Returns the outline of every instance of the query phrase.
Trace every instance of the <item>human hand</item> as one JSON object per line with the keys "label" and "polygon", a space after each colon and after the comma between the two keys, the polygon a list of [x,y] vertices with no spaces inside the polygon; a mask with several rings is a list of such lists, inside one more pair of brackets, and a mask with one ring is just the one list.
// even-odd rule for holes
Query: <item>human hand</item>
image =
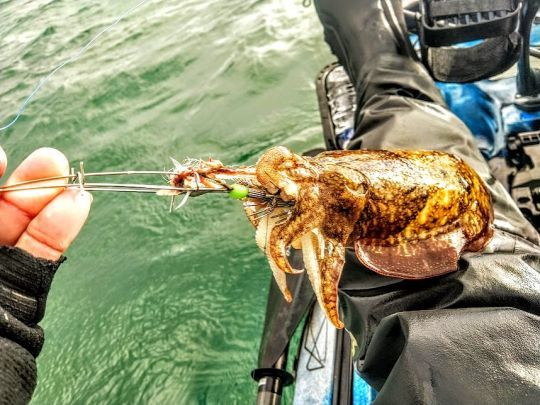
{"label": "human hand", "polygon": [[[37,257],[52,260],[58,260],[78,234],[88,215],[92,200],[92,196],[87,192],[74,189],[53,188],[49,189],[10,192],[0,194],[0,245],[14,246],[22,249]],[[33,152],[20,164],[7,181],[6,185],[46,177],[69,175],[69,165],[65,156],[59,151],[49,148],[42,148]],[[7,161],[5,153],[0,146],[0,178],[6,169]],[[65,180],[48,181],[48,185],[64,185]]]}

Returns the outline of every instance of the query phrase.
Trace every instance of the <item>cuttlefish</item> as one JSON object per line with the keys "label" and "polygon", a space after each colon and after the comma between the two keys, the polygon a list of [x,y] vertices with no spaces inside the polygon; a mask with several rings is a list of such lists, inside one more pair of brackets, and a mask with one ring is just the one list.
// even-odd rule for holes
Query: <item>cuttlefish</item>
{"label": "cuttlefish", "polygon": [[243,201],[245,212],[256,229],[256,242],[266,255],[277,284],[287,301],[293,300],[286,281],[286,274],[295,274],[305,270],[292,268],[287,257],[289,247],[302,250],[304,266],[318,301],[329,319],[338,328],[344,328],[338,309],[338,286],[345,261],[346,247],[354,247],[357,258],[366,268],[383,275],[405,279],[425,279],[457,270],[459,257],[465,251],[475,252],[483,249],[493,235],[493,211],[489,191],[479,175],[462,160],[450,154],[434,151],[376,150],[328,151],[313,157],[300,156],[283,147],[276,147],[264,152],[254,167],[230,168],[218,161],[200,162],[195,169],[180,165],[171,183],[177,186],[223,187],[227,180],[239,181],[249,186],[250,193]]}

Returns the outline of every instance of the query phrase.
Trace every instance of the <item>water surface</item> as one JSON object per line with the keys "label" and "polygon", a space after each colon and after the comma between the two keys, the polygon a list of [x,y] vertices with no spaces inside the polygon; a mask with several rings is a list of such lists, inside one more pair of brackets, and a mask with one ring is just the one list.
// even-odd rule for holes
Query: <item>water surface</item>
{"label": "water surface", "polygon": [[[253,232],[237,202],[210,195],[191,201],[185,209],[169,215],[168,200],[153,196],[96,194],[89,222],[72,248],[53,285],[43,326],[46,332],[46,345],[38,361],[39,384],[32,404],[245,404],[254,402],[256,385],[248,375],[256,363],[270,273],[254,241]],[[152,0],[106,35],[76,63],[66,66],[45,86],[16,125],[0,134],[0,142],[10,158],[10,169],[39,145],[61,149],[75,166],[82,159],[88,171],[169,168],[169,157],[214,157],[228,163],[253,163],[263,150],[273,145],[284,145],[299,151],[321,144],[322,139],[313,80],[321,67],[333,59],[327,50],[313,8],[304,8],[299,0]],[[42,76],[69,57],[117,16],[139,1],[0,0],[0,118],[5,124]]]}

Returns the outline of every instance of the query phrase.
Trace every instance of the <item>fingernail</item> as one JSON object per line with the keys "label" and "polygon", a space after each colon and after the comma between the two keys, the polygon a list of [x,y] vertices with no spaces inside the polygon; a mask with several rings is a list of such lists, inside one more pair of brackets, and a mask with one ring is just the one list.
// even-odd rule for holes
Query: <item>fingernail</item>
{"label": "fingernail", "polygon": [[88,201],[91,203],[93,200],[93,196],[89,192],[82,190],[80,190],[77,194],[76,198],[77,202],[85,203]]}
{"label": "fingernail", "polygon": [[7,161],[7,157],[3,149],[0,146],[0,168],[2,168],[6,165]]}

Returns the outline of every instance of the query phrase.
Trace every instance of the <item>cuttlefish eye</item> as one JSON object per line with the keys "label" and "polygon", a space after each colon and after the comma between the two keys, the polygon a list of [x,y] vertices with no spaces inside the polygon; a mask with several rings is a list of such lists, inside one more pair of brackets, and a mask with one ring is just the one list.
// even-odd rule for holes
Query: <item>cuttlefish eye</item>
{"label": "cuttlefish eye", "polygon": [[275,194],[279,191],[281,182],[284,177],[284,171],[288,171],[282,166],[289,162],[294,162],[293,155],[287,148],[281,147],[276,147],[269,150],[261,156],[256,166],[256,176],[262,187],[264,187],[270,194]]}
{"label": "cuttlefish eye", "polygon": [[290,173],[295,180],[309,179],[316,180],[317,176],[317,171],[315,170],[311,167],[307,165],[300,165],[302,166],[298,166],[290,172]]}

